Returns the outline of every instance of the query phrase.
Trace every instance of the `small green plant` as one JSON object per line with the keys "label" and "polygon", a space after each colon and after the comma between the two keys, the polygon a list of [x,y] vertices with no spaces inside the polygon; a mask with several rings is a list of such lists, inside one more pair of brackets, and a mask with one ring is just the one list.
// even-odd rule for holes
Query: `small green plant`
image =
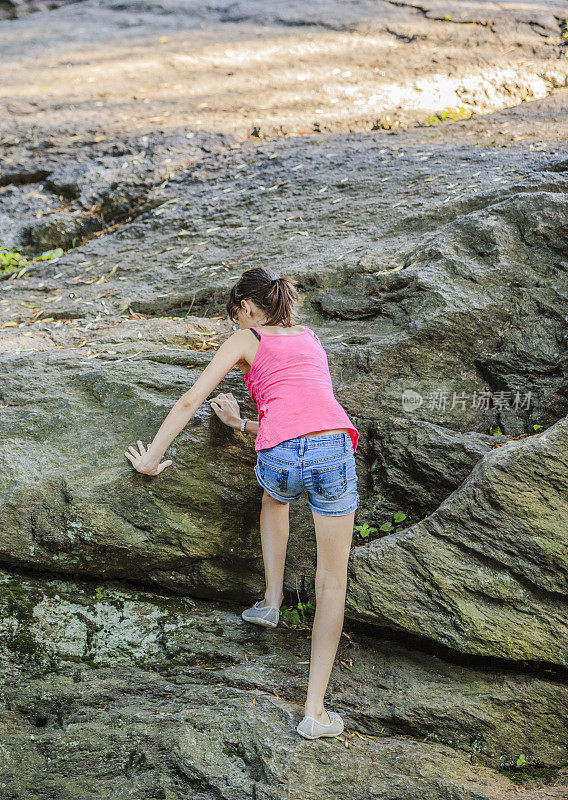
{"label": "small green plant", "polygon": [[364,539],[369,540],[370,533],[376,533],[377,529],[368,525],[368,522],[360,525],[354,525],[354,529],[359,536]]}
{"label": "small green plant", "polygon": [[565,19],[561,21],[560,26],[561,34],[561,38],[564,42],[568,41],[568,19]]}
{"label": "small green plant", "polygon": [[7,248],[0,248],[0,278],[7,277],[11,274],[27,266],[29,262],[27,258],[16,250],[12,250]]}
{"label": "small green plant", "polygon": [[280,609],[280,616],[289,623],[292,627],[296,627],[301,623],[307,623],[307,613],[315,612],[315,608],[309,599],[307,602],[298,601],[297,605],[288,606],[283,605]]}
{"label": "small green plant", "polygon": [[108,590],[104,588],[100,587],[96,587],[95,590],[96,601],[100,601],[104,599],[108,596]]}
{"label": "small green plant", "polygon": [[543,426],[539,424],[534,424],[533,426],[533,430],[536,432],[538,432]]}
{"label": "small green plant", "polygon": [[530,783],[537,780],[547,782],[551,782],[557,780],[558,776],[558,768],[551,766],[542,766],[536,765],[530,766],[527,762],[525,755],[522,752],[516,760],[516,766],[506,767],[498,771],[516,784]]}
{"label": "small green plant", "polygon": [[421,125],[426,126],[432,126],[448,120],[454,121],[471,118],[472,112],[461,106],[456,107],[448,107],[437,113],[426,118]]}
{"label": "small green plant", "polygon": [[64,254],[64,250],[61,248],[57,248],[45,251],[35,258],[34,260],[39,261],[55,261],[59,258]]}
{"label": "small green plant", "polygon": [[0,247],[0,280],[8,277],[12,275],[17,278],[22,276],[32,268],[35,261],[55,261],[64,254],[63,248],[45,251],[35,258],[31,259],[21,253],[17,247],[13,249]]}
{"label": "small green plant", "polygon": [[407,526],[401,524],[408,516],[402,512],[397,512],[392,515],[392,519],[382,524],[379,529],[381,531],[388,534],[401,531]]}
{"label": "small green plant", "polygon": [[493,436],[497,436],[504,435],[499,425],[498,424],[495,424],[491,425],[489,433]]}
{"label": "small green plant", "polygon": [[373,527],[366,523],[354,525],[354,530],[358,537],[366,542],[368,542],[376,538],[380,538],[384,535],[403,530],[409,524],[403,525],[402,523],[407,519],[407,515],[403,512],[396,512],[391,517],[391,519],[383,523],[379,529],[379,537],[370,535],[378,533],[377,528]]}

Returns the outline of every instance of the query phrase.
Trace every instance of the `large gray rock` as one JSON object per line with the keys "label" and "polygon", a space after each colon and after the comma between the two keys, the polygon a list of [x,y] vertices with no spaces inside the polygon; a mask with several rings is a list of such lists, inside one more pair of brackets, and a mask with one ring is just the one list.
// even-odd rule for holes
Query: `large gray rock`
{"label": "large gray rock", "polygon": [[505,800],[513,785],[496,770],[514,766],[521,751],[529,764],[546,765],[559,784],[523,791],[526,798],[538,800],[540,790],[560,799],[567,787],[558,769],[568,758],[566,686],[557,681],[497,669],[476,670],[353,631],[342,637],[325,703],[343,715],[347,729],[338,739],[307,743],[294,730],[301,716],[310,645],[305,629],[262,630],[242,622],[239,606],[179,598],[103,585],[0,574],[0,663],[4,677],[0,689],[0,781],[4,797],[65,798],[183,798],[191,786],[197,797],[298,799],[321,797],[322,788],[342,798],[432,798],[436,800]]}
{"label": "large gray rock", "polygon": [[568,517],[568,416],[540,434],[501,446],[482,457],[462,484],[426,519],[399,533],[392,534],[355,549],[350,560],[347,613],[360,619],[418,634],[465,653],[496,656],[507,659],[547,662],[568,666],[568,554],[566,528]]}
{"label": "large gray rock", "polygon": [[[203,436],[213,414],[205,405],[172,447],[178,463],[156,482],[136,475],[120,458],[132,439],[152,437],[170,407],[209,362],[214,343],[206,353],[188,351],[183,339],[178,354],[144,343],[151,337],[148,320],[138,322],[139,343],[119,344],[129,331],[119,312],[158,316],[191,308],[222,314],[230,281],[223,263],[209,274],[186,259],[179,242],[168,248],[163,231],[188,231],[181,243],[204,242],[206,256],[234,241],[243,257],[257,234],[251,230],[247,193],[229,192],[234,223],[243,223],[249,232],[234,239],[233,224],[207,234],[215,215],[196,225],[181,213],[199,193],[221,191],[217,181],[191,173],[156,191],[161,213],[144,213],[113,238],[97,238],[80,248],[86,268],[77,251],[42,267],[43,277],[4,282],[6,300],[22,299],[21,322],[36,314],[29,331],[5,329],[14,350],[3,357],[8,377],[2,388],[5,443],[2,482],[11,499],[0,547],[6,559],[99,573],[153,575],[182,591],[233,593],[234,598],[250,583],[235,580],[231,549],[237,541],[245,565],[258,538],[249,536],[258,488],[238,466],[245,451],[225,446],[236,439],[213,419],[218,441]],[[548,173],[535,163],[537,194],[519,190],[518,182],[500,191],[500,200],[487,183],[486,197],[472,196],[464,207],[448,208],[438,187],[419,244],[402,245],[399,229],[384,232],[388,257],[381,259],[368,237],[366,251],[345,266],[331,254],[339,248],[325,231],[326,206],[311,211],[303,224],[324,247],[320,272],[308,275],[311,261],[301,245],[295,275],[301,288],[301,317],[318,330],[328,351],[336,395],[362,432],[358,457],[361,482],[360,520],[379,522],[401,506],[412,522],[431,512],[463,479],[477,458],[467,443],[475,433],[486,435],[495,422],[507,436],[531,431],[533,422],[548,425],[567,412],[565,324],[557,308],[566,283],[561,254],[564,240],[564,173]],[[438,472],[431,498],[425,497],[431,449],[429,437],[420,437],[408,465],[409,439],[383,432],[390,418],[401,418],[401,394],[410,388],[426,399],[444,392],[458,404],[425,402],[413,415],[446,439],[446,457],[431,466]],[[362,153],[355,153],[349,140],[336,140],[352,170],[345,200],[353,216],[382,208],[381,199],[365,196],[362,180],[370,157],[388,176],[398,168],[378,144],[360,140]],[[299,157],[298,146],[280,142],[264,148],[280,157],[262,161],[263,185],[277,185]],[[35,348],[21,334],[33,332],[46,314],[61,321],[57,331],[48,324],[62,349]],[[72,519],[83,514],[91,542],[77,549],[67,534],[53,532],[52,519]],[[291,183],[274,202],[274,213],[284,227],[297,191]],[[244,410],[253,414],[238,369],[219,385],[244,400]],[[532,397],[530,408],[506,409],[497,403],[501,391]],[[310,169],[314,175],[325,167],[336,175],[321,147],[311,144]],[[104,335],[105,345],[77,363],[79,337],[95,343]],[[295,574],[310,574],[311,544],[292,567]],[[29,439],[51,441],[38,475],[35,448]],[[231,150],[221,161],[228,183],[237,157]],[[156,265],[151,256],[159,246],[174,253]],[[478,154],[463,170],[479,173],[483,158]],[[77,314],[92,319],[92,331],[80,330]],[[218,320],[216,344],[231,330]],[[420,170],[423,149],[407,155]],[[392,448],[392,463],[409,467],[383,469]],[[374,306],[373,318],[361,313],[361,304]],[[256,202],[259,210],[271,202],[262,194]],[[124,348],[137,363],[120,361]],[[46,549],[44,539],[55,536],[58,544]],[[480,181],[493,179],[488,163]],[[182,478],[199,469],[199,481]],[[41,407],[30,417],[30,399]],[[66,285],[53,292],[63,272]],[[113,324],[107,335],[100,317]],[[487,406],[473,403],[485,394]],[[141,251],[135,260],[129,253],[135,247]],[[182,364],[196,366],[192,374]]]}
{"label": "large gray rock", "polygon": [[[259,550],[258,519],[260,488],[251,478],[255,460],[252,442],[223,425],[205,404],[169,449],[175,464],[156,478],[135,472],[123,452],[140,438],[149,443],[174,402],[190,385],[209,360],[212,352],[197,349],[206,341],[218,341],[218,332],[225,327],[205,320],[194,328],[180,321],[170,325],[125,323],[101,336],[95,347],[80,348],[81,331],[62,337],[67,346],[44,347],[37,343],[25,352],[9,351],[6,378],[2,386],[3,421],[0,457],[2,480],[0,511],[0,558],[5,562],[68,573],[150,580],[201,596],[236,597],[258,593],[262,568]],[[29,450],[30,433],[34,442]]]}
{"label": "large gray rock", "polygon": [[419,419],[405,417],[387,416],[376,420],[370,429],[373,458],[369,472],[374,512],[377,519],[400,510],[411,511],[413,519],[406,521],[405,527],[434,510],[466,477],[477,462],[498,443],[509,442],[509,437],[472,432],[463,433]]}
{"label": "large gray rock", "polygon": [[[0,555],[5,562],[68,573],[145,580],[203,597],[253,598],[262,586],[258,517],[261,491],[253,477],[253,444],[223,427],[206,403],[169,449],[175,465],[155,479],[137,474],[122,454],[130,443],[150,440],[175,401],[192,384],[230,328],[222,318],[227,292],[235,276],[220,255],[233,245],[235,259],[243,257],[260,234],[250,223],[251,208],[273,214],[270,223],[298,254],[294,272],[301,291],[300,317],[319,331],[328,352],[336,394],[362,433],[357,455],[361,502],[356,521],[379,526],[393,511],[402,510],[415,523],[455,490],[491,445],[489,430],[496,423],[507,437],[530,433],[535,422],[546,427],[568,412],[564,264],[566,175],[545,168],[564,163],[538,154],[512,160],[510,169],[526,170],[518,182],[505,176],[495,154],[457,150],[424,157],[424,148],[412,147],[406,154],[407,167],[420,176],[452,166],[481,189],[450,206],[442,180],[417,202],[430,204],[427,215],[414,206],[398,224],[383,198],[365,189],[370,163],[390,181],[401,170],[393,148],[365,138],[336,138],[334,159],[316,142],[300,153],[300,143],[274,142],[255,151],[261,186],[281,186],[277,194],[246,192],[250,180],[233,177],[240,156],[234,150],[212,156],[149,194],[152,207],[111,237],[97,237],[53,264],[40,265],[42,276],[4,282],[6,321],[2,336],[10,349],[0,356],[7,376],[2,386]],[[373,213],[384,220],[384,252],[381,257],[371,228],[357,246],[333,238],[329,204],[308,205],[301,228],[315,239],[309,253],[287,219],[309,182],[334,179],[352,219]],[[301,585],[312,594],[315,553],[309,511],[294,507],[286,587]],[[218,387],[242,399],[244,412],[255,416],[239,370],[233,370]],[[220,315],[201,330],[212,338],[186,333],[183,317],[191,309]],[[426,400],[416,411],[404,411],[400,397],[410,388]],[[530,407],[506,408],[499,393],[531,398]],[[186,216],[201,196],[212,199],[199,222]],[[403,242],[402,225],[421,224],[413,242]],[[491,639],[468,646],[481,653],[499,650]],[[487,536],[492,549],[501,523],[492,517]],[[560,551],[565,534],[561,523],[549,535]],[[546,625],[545,606],[535,605],[535,626]],[[221,221],[213,203],[229,187]],[[302,163],[304,177],[289,181],[291,164]],[[204,248],[196,264],[186,253],[195,242]],[[391,200],[408,194],[398,181],[389,191]],[[17,297],[22,303],[16,321],[8,312]],[[276,240],[271,255],[278,261],[283,245]],[[219,261],[206,268],[197,264],[216,256]],[[152,256],[160,247],[166,254],[157,264]],[[427,402],[444,395],[459,402]],[[375,619],[357,600],[353,608]],[[77,314],[90,319],[90,328],[81,326]],[[176,319],[160,322],[159,316],[175,313]],[[46,313],[58,322],[40,325]],[[339,179],[341,162],[350,178]],[[490,624],[505,630],[498,616]]]}
{"label": "large gray rock", "polygon": [[[550,769],[566,763],[564,655],[565,626],[565,471],[558,449],[568,411],[566,275],[566,88],[562,4],[544,0],[507,7],[489,2],[316,2],[212,4],[179,0],[89,0],[0,24],[0,60],[8,83],[2,102],[0,245],[21,246],[32,260],[23,275],[0,283],[0,560],[20,568],[58,572],[61,581],[1,579],[0,787],[11,799],[160,798],[308,798],[314,796],[502,800],[514,786],[494,770],[515,765],[519,754]],[[317,330],[328,352],[336,394],[361,432],[357,460],[361,501],[356,520],[378,526],[396,510],[406,511],[409,530],[353,551],[346,626],[327,696],[351,725],[344,740],[302,744],[293,730],[304,696],[309,641],[295,632],[247,630],[237,612],[264,586],[258,527],[261,491],[253,477],[253,442],[225,429],[205,404],[168,451],[175,464],[156,479],[138,475],[122,453],[137,437],[149,441],[172,404],[192,384],[230,328],[224,316],[227,291],[245,267],[260,264],[294,276],[300,285],[300,319]],[[311,515],[304,505],[292,509],[286,588],[312,598],[315,557]],[[77,576],[144,582],[148,591],[95,593],[66,582]],[[236,394],[248,416],[255,415],[237,369],[218,388]],[[516,391],[533,396],[530,408],[502,409],[499,396]],[[412,640],[412,649],[384,640],[385,626]],[[400,402],[407,389],[425,400],[412,412]],[[165,599],[150,593],[153,585],[195,597]],[[488,406],[450,402],[454,394],[488,399]],[[66,248],[58,260],[34,260],[42,249]],[[60,85],[74,86],[71,104],[61,104]],[[547,797],[567,795],[565,784],[546,786]],[[537,422],[545,433],[492,448],[532,432]],[[524,792],[525,800],[542,800],[542,787]],[[373,624],[364,636],[350,618]],[[474,113],[448,126],[438,119]]]}

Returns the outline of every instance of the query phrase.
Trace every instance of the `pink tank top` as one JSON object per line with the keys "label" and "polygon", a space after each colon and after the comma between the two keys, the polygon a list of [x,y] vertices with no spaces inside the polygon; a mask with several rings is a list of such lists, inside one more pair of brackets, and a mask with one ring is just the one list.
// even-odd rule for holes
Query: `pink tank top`
{"label": "pink tank top", "polygon": [[284,441],[316,431],[347,428],[355,451],[359,435],[343,407],[335,398],[328,363],[327,353],[313,332],[306,325],[304,330],[295,334],[268,334],[251,327],[260,337],[258,349],[250,369],[243,377],[249,393],[258,408],[259,429],[255,441],[255,451],[269,448]]}

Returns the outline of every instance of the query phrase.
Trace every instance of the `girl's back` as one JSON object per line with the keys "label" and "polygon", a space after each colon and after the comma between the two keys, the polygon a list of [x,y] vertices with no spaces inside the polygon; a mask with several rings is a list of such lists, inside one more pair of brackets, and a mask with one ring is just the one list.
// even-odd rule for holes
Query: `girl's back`
{"label": "girl's back", "polygon": [[259,428],[255,441],[255,450],[266,449],[286,440],[307,434],[314,431],[348,428],[355,452],[359,435],[345,411],[334,395],[327,354],[316,335],[306,325],[303,330],[294,334],[266,333],[254,327],[249,328],[259,340],[259,346],[250,369],[244,376],[245,384],[259,411]]}

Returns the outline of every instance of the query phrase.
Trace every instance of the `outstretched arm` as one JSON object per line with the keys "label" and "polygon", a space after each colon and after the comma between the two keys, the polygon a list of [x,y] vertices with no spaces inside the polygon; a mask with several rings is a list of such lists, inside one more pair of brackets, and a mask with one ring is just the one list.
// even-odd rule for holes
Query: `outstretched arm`
{"label": "outstretched arm", "polygon": [[213,358],[187,392],[178,399],[166,417],[151,443],[146,451],[142,442],[138,439],[139,451],[131,445],[125,455],[139,472],[150,475],[157,475],[173,462],[170,460],[160,463],[165,452],[173,440],[184,428],[208,396],[245,355],[248,338],[245,330],[238,330],[220,345]]}

